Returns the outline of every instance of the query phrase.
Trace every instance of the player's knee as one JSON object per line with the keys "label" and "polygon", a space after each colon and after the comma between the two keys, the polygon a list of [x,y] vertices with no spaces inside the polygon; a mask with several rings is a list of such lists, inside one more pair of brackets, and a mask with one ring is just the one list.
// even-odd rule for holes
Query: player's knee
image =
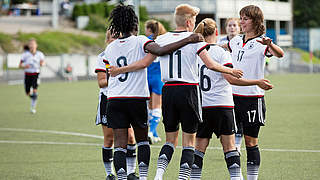
{"label": "player's knee", "polygon": [[240,155],[238,151],[236,150],[231,150],[233,151],[229,151],[225,153],[225,159],[227,166],[228,170],[230,168],[237,168],[241,166],[240,159]]}
{"label": "player's knee", "polygon": [[245,143],[247,147],[250,147],[257,146],[258,142],[258,138],[253,137],[249,136],[246,135],[245,138]]}
{"label": "player's knee", "polygon": [[256,145],[257,146],[247,147],[246,146],[247,154],[247,164],[256,165],[258,165],[259,167],[260,163],[260,154],[258,146]]}
{"label": "player's knee", "polygon": [[104,136],[104,147],[112,147],[113,143],[113,135],[107,135],[109,136]]}

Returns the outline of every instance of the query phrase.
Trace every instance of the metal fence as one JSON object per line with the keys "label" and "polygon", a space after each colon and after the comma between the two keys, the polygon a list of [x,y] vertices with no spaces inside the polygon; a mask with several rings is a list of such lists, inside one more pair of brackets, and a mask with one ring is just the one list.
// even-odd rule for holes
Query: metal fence
{"label": "metal fence", "polygon": [[[72,81],[86,79],[95,79],[96,75],[94,71],[97,58],[98,57],[93,55],[73,54],[61,54],[63,55],[46,56],[45,60],[46,64],[45,66],[41,68],[41,74],[40,76],[42,81],[48,81],[67,80]],[[320,73],[320,65],[304,62],[302,60],[301,54],[293,50],[285,49],[285,56],[280,59],[275,57],[271,57],[268,66],[267,71],[271,73]],[[0,55],[0,81],[4,82],[8,82],[10,84],[18,84],[23,82],[24,76],[24,71],[18,68],[20,61],[21,54],[6,54],[4,55]],[[69,66],[73,69],[71,73],[67,73],[66,70],[67,66]]]}

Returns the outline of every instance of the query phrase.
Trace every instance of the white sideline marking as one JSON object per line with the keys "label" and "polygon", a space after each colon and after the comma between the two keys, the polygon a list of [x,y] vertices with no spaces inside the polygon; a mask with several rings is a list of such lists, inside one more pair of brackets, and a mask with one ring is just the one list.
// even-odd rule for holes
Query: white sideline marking
{"label": "white sideline marking", "polygon": [[[60,131],[46,130],[25,129],[11,128],[0,128],[0,131],[6,131],[27,132],[31,132],[46,133],[53,134],[70,135],[77,136],[94,138],[99,139],[103,139],[103,136],[94,135],[81,133],[69,132]],[[57,142],[37,141],[18,141],[4,140],[0,140],[0,143],[15,144],[40,144],[61,145],[74,145],[95,146],[100,146],[103,144],[89,143],[68,142]],[[293,152],[312,153],[320,153],[320,150],[309,150],[289,149],[261,149],[261,151],[280,152]],[[206,149],[215,150],[222,150],[222,148],[220,147],[209,147]],[[162,148],[162,146],[154,145],[150,146],[153,148]],[[182,147],[181,146],[177,146],[177,148],[181,149]],[[242,152],[246,149],[242,148]]]}
{"label": "white sideline marking", "polygon": [[10,128],[0,128],[0,131],[10,131],[25,132],[29,132],[46,133],[54,134],[67,135],[80,136],[84,137],[88,137],[100,139],[103,139],[103,136],[94,135],[81,133],[69,132],[60,131],[48,130],[43,130],[27,129]]}

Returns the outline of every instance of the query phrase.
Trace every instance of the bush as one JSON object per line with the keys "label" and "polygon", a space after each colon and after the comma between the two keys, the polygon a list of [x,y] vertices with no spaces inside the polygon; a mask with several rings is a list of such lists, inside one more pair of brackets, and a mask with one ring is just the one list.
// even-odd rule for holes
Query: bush
{"label": "bush", "polygon": [[38,49],[46,54],[55,54],[68,53],[76,51],[77,53],[81,53],[82,51],[86,51],[89,47],[93,47],[99,49],[104,46],[104,38],[98,37],[99,38],[94,38],[87,36],[75,34],[59,32],[45,32],[38,34],[30,33],[24,34],[26,33],[18,33],[18,38],[21,42],[25,43],[31,38],[35,38],[37,41],[38,45]]}
{"label": "bush", "polygon": [[86,30],[98,32],[105,32],[106,30],[106,26],[107,22],[106,19],[100,16],[96,15],[89,15],[89,22],[85,29]]}
{"label": "bush", "polygon": [[86,14],[85,13],[83,9],[83,6],[81,5],[76,4],[73,9],[72,14],[72,19],[75,21],[78,16],[82,16]]}
{"label": "bush", "polygon": [[16,49],[12,43],[12,36],[6,34],[0,33],[0,46],[3,50],[3,51],[8,53],[13,52],[16,50]]}

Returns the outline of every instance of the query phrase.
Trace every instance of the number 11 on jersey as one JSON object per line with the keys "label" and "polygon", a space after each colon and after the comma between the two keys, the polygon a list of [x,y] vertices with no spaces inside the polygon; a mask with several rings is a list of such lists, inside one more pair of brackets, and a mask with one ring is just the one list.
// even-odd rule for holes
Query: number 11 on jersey
{"label": "number 11 on jersey", "polygon": [[183,77],[181,75],[181,50],[177,50],[176,52],[172,53],[169,54],[169,77],[172,78],[173,78],[173,66],[174,56],[177,56],[177,62],[178,60],[177,64],[178,74],[178,78],[179,78]]}

